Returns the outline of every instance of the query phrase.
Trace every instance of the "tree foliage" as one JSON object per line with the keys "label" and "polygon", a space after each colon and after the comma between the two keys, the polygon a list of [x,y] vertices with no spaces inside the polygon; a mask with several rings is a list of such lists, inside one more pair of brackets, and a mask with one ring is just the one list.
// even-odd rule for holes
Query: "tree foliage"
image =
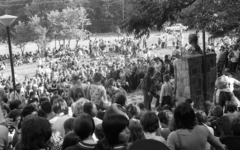
{"label": "tree foliage", "polygon": [[170,25],[177,22],[180,22],[192,28],[202,29],[205,28],[209,32],[215,37],[224,35],[234,30],[239,30],[239,21],[240,15],[239,11],[240,5],[240,1],[236,0],[129,0],[130,4],[133,8],[131,12],[126,19],[121,22],[121,27],[125,29],[127,32],[135,34],[136,37],[140,37],[146,34],[150,34],[150,29],[156,28],[161,31],[166,25]]}

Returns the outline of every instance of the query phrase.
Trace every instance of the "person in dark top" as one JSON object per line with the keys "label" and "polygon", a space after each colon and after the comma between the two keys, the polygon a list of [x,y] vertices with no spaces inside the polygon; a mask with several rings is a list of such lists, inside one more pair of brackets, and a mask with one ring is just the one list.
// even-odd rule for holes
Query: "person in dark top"
{"label": "person in dark top", "polygon": [[240,148],[240,141],[239,143],[240,139],[240,118],[235,118],[232,123],[231,129],[233,134],[234,135],[220,137],[220,141],[221,143],[226,145],[228,150],[239,150]]}
{"label": "person in dark top", "polygon": [[125,116],[116,114],[115,114],[108,116],[103,120],[102,127],[105,135],[103,139],[99,141],[98,142],[94,150],[125,150],[127,149],[127,145],[130,138],[130,132],[128,128],[129,122],[129,121]]}
{"label": "person in dark top", "polygon": [[97,143],[93,140],[92,136],[94,132],[95,128],[94,122],[91,116],[87,114],[83,113],[78,116],[74,122],[73,129],[74,129],[74,133],[80,138],[80,141],[75,145],[67,148],[66,150],[93,150],[96,144]]}
{"label": "person in dark top", "polygon": [[148,70],[147,74],[144,76],[142,90],[144,98],[144,103],[145,107],[147,110],[151,110],[151,105],[152,99],[153,97],[151,93],[152,87],[153,86],[152,83],[152,78],[154,74],[155,69],[153,68],[155,67],[149,67]]}

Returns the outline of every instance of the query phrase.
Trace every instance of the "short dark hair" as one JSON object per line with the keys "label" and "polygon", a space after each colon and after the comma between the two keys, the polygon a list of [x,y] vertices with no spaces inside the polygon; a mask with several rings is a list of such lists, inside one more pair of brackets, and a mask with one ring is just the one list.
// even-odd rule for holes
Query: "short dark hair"
{"label": "short dark hair", "polygon": [[98,140],[102,140],[104,137],[104,132],[102,126],[102,124],[98,124],[95,129],[95,132],[94,132]]}
{"label": "short dark hair", "polygon": [[84,102],[83,108],[83,112],[90,115],[90,116],[94,116],[93,115],[92,111],[94,103],[92,102],[86,102],[85,104]]}
{"label": "short dark hair", "polygon": [[82,141],[84,140],[93,134],[95,129],[95,125],[93,120],[91,116],[85,113],[83,113],[79,115],[75,120],[73,125],[73,129],[76,135],[78,135]]}
{"label": "short dark hair", "polygon": [[240,118],[234,118],[233,123],[232,121],[231,129],[233,133],[234,136],[240,136]]}
{"label": "short dark hair", "polygon": [[46,97],[41,97],[39,100],[40,105],[44,102],[46,101],[49,102],[49,99]]}
{"label": "short dark hair", "polygon": [[50,123],[47,119],[39,117],[29,116],[25,118],[22,123],[21,142],[21,148],[25,150],[39,149],[46,148],[48,147],[47,142],[50,138],[52,134],[51,124]]}
{"label": "short dark hair", "polygon": [[52,112],[52,107],[50,102],[49,101],[45,101],[41,104],[41,108],[44,112],[48,114]]}
{"label": "short dark hair", "polygon": [[176,107],[176,108],[174,112],[174,118],[177,130],[178,129],[193,129],[196,124],[195,117],[195,113],[190,104],[185,102],[180,104]]}
{"label": "short dark hair", "polygon": [[153,112],[146,112],[148,113],[144,114],[140,121],[143,127],[143,130],[146,132],[152,133],[156,131],[157,131],[157,130],[159,127],[159,121],[157,115]]}
{"label": "short dark hair", "polygon": [[212,110],[212,113],[214,117],[222,117],[223,115],[223,108],[219,105],[215,106]]}
{"label": "short dark hair", "polygon": [[144,104],[142,102],[137,104],[140,109],[140,110],[144,110],[145,108]]}
{"label": "short dark hair", "polygon": [[191,99],[186,99],[186,101],[184,102],[191,104],[193,103],[193,100]]}
{"label": "short dark hair", "polygon": [[125,95],[121,94],[117,95],[116,98],[115,103],[116,103],[122,106],[125,106],[126,102],[126,100],[127,100]]}
{"label": "short dark hair", "polygon": [[47,114],[41,109],[38,109],[37,112],[38,113],[38,117],[40,117],[47,118]]}
{"label": "short dark hair", "polygon": [[19,100],[14,100],[10,102],[9,106],[10,110],[18,109],[21,104],[21,101]]}
{"label": "short dark hair", "polygon": [[11,110],[7,116],[7,118],[11,118],[15,120],[16,120],[17,117],[21,116],[21,111],[17,109],[13,109],[15,110]]}
{"label": "short dark hair", "polygon": [[53,109],[53,112],[59,114],[57,113],[61,113],[68,114],[68,107],[66,101],[61,98],[58,98],[54,100],[53,103],[53,107],[52,105]]}
{"label": "short dark hair", "polygon": [[27,105],[29,106],[25,106],[22,111],[21,116],[24,117],[25,117],[32,114],[33,112],[37,111],[35,107],[31,105]]}
{"label": "short dark hair", "polygon": [[227,103],[226,104],[226,111],[231,113],[235,113],[233,112],[237,111],[238,107],[237,109],[237,104],[233,102],[229,102]]}
{"label": "short dark hair", "polygon": [[80,140],[80,138],[72,131],[71,131],[65,135],[62,146],[62,149],[65,150],[69,147],[72,146],[76,145]]}
{"label": "short dark hair", "polygon": [[71,131],[73,131],[73,124],[75,120],[75,118],[70,118],[66,120],[63,125],[64,126],[65,134],[66,134]]}

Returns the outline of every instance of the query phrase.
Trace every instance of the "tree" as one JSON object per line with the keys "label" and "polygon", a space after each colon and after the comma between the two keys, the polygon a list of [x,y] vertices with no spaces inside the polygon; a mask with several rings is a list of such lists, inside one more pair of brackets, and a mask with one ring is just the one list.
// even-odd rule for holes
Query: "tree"
{"label": "tree", "polygon": [[25,48],[26,44],[32,40],[31,37],[32,39],[31,35],[32,33],[28,31],[32,31],[31,30],[30,26],[26,23],[24,23],[20,21],[17,23],[19,24],[14,27],[15,31],[14,36],[14,44],[20,48],[22,53],[22,56],[24,56]]}
{"label": "tree", "polygon": [[161,31],[164,27],[175,23],[180,22],[192,28],[202,29],[204,28],[214,36],[221,36],[226,34],[233,30],[239,29],[239,21],[240,15],[239,11],[240,1],[234,0],[171,0],[129,0],[129,2],[132,7],[131,13],[127,15],[127,17],[125,20],[121,21],[120,26],[128,32],[133,33],[136,37],[140,37],[146,34],[150,34],[150,29],[156,28]]}
{"label": "tree", "polygon": [[32,17],[31,17],[29,22],[28,23],[29,26],[31,30],[30,33],[31,31],[32,42],[35,42],[37,44],[38,48],[39,51],[39,49],[43,50],[46,50],[46,46],[49,41],[46,36],[48,29],[42,26],[41,24],[42,22],[41,23],[41,18],[36,15]]}
{"label": "tree", "polygon": [[62,12],[56,11],[51,11],[51,12],[47,14],[48,18],[52,25],[52,27],[55,33],[57,38],[63,40],[65,45],[65,40],[68,40],[69,44],[72,39],[76,38],[76,33],[83,33],[84,30],[85,32],[85,27],[91,24],[90,20],[86,17],[88,17],[88,15],[86,11],[83,7],[77,8],[72,9],[74,8],[67,7],[65,10],[64,8]]}

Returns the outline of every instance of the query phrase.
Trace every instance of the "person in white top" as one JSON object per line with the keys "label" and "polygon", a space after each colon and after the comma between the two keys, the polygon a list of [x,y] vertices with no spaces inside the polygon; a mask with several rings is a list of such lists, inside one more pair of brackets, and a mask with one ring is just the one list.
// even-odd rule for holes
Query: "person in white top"
{"label": "person in white top", "polygon": [[227,80],[229,83],[229,88],[232,93],[234,90],[234,85],[236,85],[240,86],[240,81],[239,81],[234,78],[233,78],[232,74],[232,70],[231,70],[227,68],[226,68],[224,72],[226,72],[223,74],[226,74],[224,75],[228,77]]}
{"label": "person in white top", "polygon": [[160,102],[162,106],[167,105],[171,106],[171,102],[173,95],[173,88],[170,82],[169,83],[170,79],[169,74],[168,76],[167,74],[163,76],[164,83],[161,88],[160,95]]}

